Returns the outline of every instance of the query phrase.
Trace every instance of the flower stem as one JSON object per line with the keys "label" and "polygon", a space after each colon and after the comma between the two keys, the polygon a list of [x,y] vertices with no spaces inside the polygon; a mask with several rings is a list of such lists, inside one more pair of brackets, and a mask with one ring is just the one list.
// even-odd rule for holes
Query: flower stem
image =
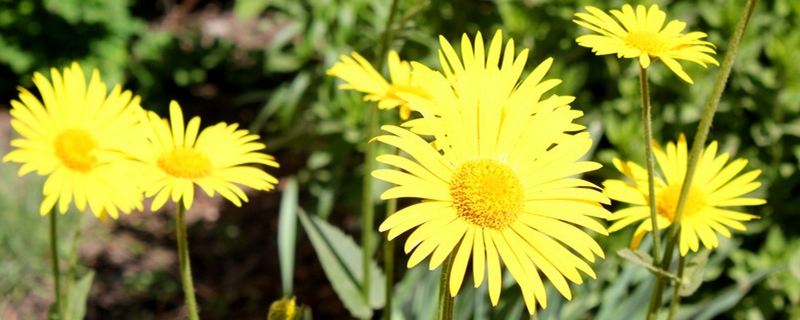
{"label": "flower stem", "polygon": [[[655,195],[655,177],[654,159],[652,143],[652,122],[647,69],[640,66],[640,83],[642,114],[642,119],[644,131],[645,158],[646,168],[648,175],[648,185],[649,203],[653,243],[653,262],[654,266],[660,265],[660,233],[657,221],[657,213]],[[648,313],[648,319],[652,320],[657,318],[658,311],[661,305],[661,290],[657,290],[659,282],[663,282],[663,277],[657,274],[654,274],[656,285],[652,293]]]}
{"label": "flower stem", "polygon": [[449,282],[452,264],[454,260],[457,250],[453,250],[446,259],[441,266],[441,274],[439,284],[439,299],[438,320],[452,320],[454,317],[454,303],[455,297],[450,295],[449,288]]}
{"label": "flower stem", "polygon": [[58,214],[54,207],[50,214],[50,243],[52,266],[54,285],[54,304],[58,313],[58,319],[64,319],[64,308],[61,297],[60,279],[59,256],[58,258],[57,244],[58,240],[57,235],[57,216]]}
{"label": "flower stem", "polygon": [[[384,260],[385,286],[385,303],[382,319],[387,320],[391,319],[394,278],[394,242],[388,240],[384,242],[383,248]],[[397,199],[395,198],[387,200],[386,213],[387,218],[395,212],[397,207]]]}
{"label": "flower stem", "polygon": [[[745,30],[757,4],[757,0],[748,0],[729,44],[728,50],[722,63],[715,83],[698,127],[689,156],[687,169],[677,206],[674,220],[668,232],[668,238],[660,268],[667,271],[671,265],[674,249],[679,239],[680,226],[686,202],[690,188],[693,178],[701,152],[704,148],[713,118],[728,79]],[[660,295],[667,283],[663,278],[657,277],[654,292]]]}
{"label": "flower stem", "polygon": [[177,202],[177,221],[176,225],[178,246],[179,264],[183,288],[188,315],[190,320],[199,320],[196,300],[195,299],[195,292],[192,279],[190,262],[189,257],[187,230],[185,220],[185,213],[186,209],[182,201]]}
{"label": "flower stem", "polygon": [[74,273],[77,260],[77,254],[78,244],[81,233],[81,224],[85,213],[82,213],[78,215],[71,245],[68,263],[69,263],[67,272],[65,293],[63,302],[66,312],[66,320],[71,320],[71,308],[70,299],[72,287],[74,280]]}
{"label": "flower stem", "polygon": [[[364,271],[364,280],[362,284],[362,293],[365,297],[369,297],[371,279],[369,270],[372,259],[372,251],[374,220],[374,204],[372,194],[372,178],[371,173],[376,166],[375,161],[376,145],[368,143],[366,147],[363,182],[362,197],[362,233],[361,242],[363,250],[362,265]],[[376,70],[381,70],[385,59],[392,36],[392,26],[398,10],[399,0],[393,0],[380,45],[378,49],[378,53],[376,61]],[[366,137],[367,141],[378,135],[379,119],[379,115],[377,107],[370,105],[367,109],[367,128]]]}
{"label": "flower stem", "polygon": [[652,129],[652,121],[650,100],[649,93],[648,74],[647,69],[640,67],[640,83],[643,127],[645,143],[645,157],[646,167],[648,174],[648,182],[649,204],[652,222],[653,250],[654,265],[658,265],[660,260],[660,234],[657,222],[657,213],[655,195],[655,168],[652,142],[653,138]]}
{"label": "flower stem", "polygon": [[[669,309],[668,320],[675,320],[677,316],[677,310],[680,303],[681,296],[680,295],[681,284],[677,282],[674,286],[674,290]],[[677,274],[676,275],[678,279],[683,279],[683,276],[686,260],[685,256],[679,255]]]}

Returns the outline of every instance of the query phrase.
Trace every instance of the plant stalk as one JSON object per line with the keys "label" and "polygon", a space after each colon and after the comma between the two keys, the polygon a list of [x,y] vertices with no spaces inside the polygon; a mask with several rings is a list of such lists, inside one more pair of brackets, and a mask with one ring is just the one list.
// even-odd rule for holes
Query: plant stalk
{"label": "plant stalk", "polygon": [[177,220],[176,227],[178,247],[179,262],[182,284],[184,293],[188,316],[190,320],[199,320],[199,318],[192,277],[189,256],[187,229],[185,219],[185,213],[186,209],[182,201],[178,201],[177,206]]}
{"label": "plant stalk", "polygon": [[[655,194],[655,168],[652,141],[652,119],[649,92],[648,73],[646,68],[640,66],[640,83],[642,114],[643,132],[644,130],[645,160],[646,168],[648,176],[648,191],[649,195],[648,200],[650,210],[653,244],[652,248],[653,252],[653,264],[656,266],[660,265],[660,231],[657,220],[657,212]],[[661,305],[661,291],[657,290],[658,284],[664,281],[662,275],[654,274],[656,287],[654,286],[648,310],[648,319],[655,320]]]}
{"label": "plant stalk", "polygon": [[[385,281],[385,304],[382,318],[385,320],[391,320],[394,279],[394,242],[388,240],[383,242],[384,265]],[[386,213],[386,217],[388,217],[396,212],[397,204],[397,198],[387,200]]]}
{"label": "plant stalk", "polygon": [[[749,21],[755,9],[758,0],[748,0],[733,35],[713,88],[705,107],[690,153],[686,173],[677,206],[674,220],[668,232],[668,238],[660,268],[667,271],[671,265],[674,250],[679,238],[680,226],[690,187],[693,181],[694,174],[702,151],[705,145],[713,118],[730,74],[738,49]],[[662,293],[667,282],[662,278],[657,277],[654,292]]]}
{"label": "plant stalk", "polygon": [[77,261],[77,254],[78,244],[81,233],[81,225],[85,213],[80,213],[77,218],[76,225],[73,235],[73,238],[70,250],[68,270],[67,271],[67,276],[65,292],[63,303],[67,311],[65,315],[65,320],[71,320],[72,314],[70,299],[74,277],[75,266]]}
{"label": "plant stalk", "polygon": [[[681,297],[680,293],[681,285],[679,282],[674,285],[674,290],[669,309],[668,320],[675,320],[677,316],[677,312]],[[686,257],[680,254],[678,260],[677,275],[678,279],[683,279],[683,275],[685,267],[686,261]]]}
{"label": "plant stalk", "polygon": [[454,305],[455,297],[450,294],[449,289],[449,282],[451,271],[451,267],[454,260],[457,249],[454,249],[448,256],[441,266],[441,274],[439,284],[439,295],[438,320],[452,320],[454,317]]}
{"label": "plant stalk", "polygon": [[652,223],[653,253],[654,264],[659,265],[661,255],[660,252],[661,247],[660,242],[660,232],[657,221],[657,211],[655,195],[655,164],[652,141],[653,141],[652,126],[652,116],[649,91],[648,72],[646,68],[640,67],[640,81],[643,127],[645,143],[645,161],[648,174],[648,182],[649,204]]}
{"label": "plant stalk", "polygon": [[55,207],[51,210],[50,217],[50,244],[52,265],[52,269],[54,284],[54,304],[58,313],[58,319],[64,319],[64,315],[65,315],[63,302],[61,298],[60,275],[59,260],[57,248],[57,244],[58,240],[57,235],[57,214]]}
{"label": "plant stalk", "polygon": [[[369,270],[372,259],[372,250],[374,222],[374,204],[372,194],[373,179],[371,173],[376,167],[375,162],[376,144],[367,143],[365,157],[362,196],[362,234],[361,241],[363,250],[362,265],[364,271],[364,280],[362,284],[362,293],[366,299],[369,295],[371,279]],[[378,49],[378,53],[376,61],[376,70],[381,70],[384,63],[392,36],[392,26],[398,10],[399,0],[393,0],[380,45]],[[370,105],[367,109],[367,130],[366,139],[368,141],[378,135],[379,121],[379,115],[377,107]]]}

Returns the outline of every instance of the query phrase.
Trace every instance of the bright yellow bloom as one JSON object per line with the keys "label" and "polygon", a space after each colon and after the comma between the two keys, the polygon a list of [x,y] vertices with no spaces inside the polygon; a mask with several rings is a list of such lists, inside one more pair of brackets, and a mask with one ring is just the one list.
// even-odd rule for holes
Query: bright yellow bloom
{"label": "bright yellow bloom", "polygon": [[73,200],[79,211],[85,211],[87,203],[95,215],[103,219],[107,216],[117,218],[119,210],[128,214],[133,208],[141,208],[141,193],[133,181],[130,171],[122,162],[125,155],[117,150],[136,136],[137,111],[140,110],[139,97],[133,97],[130,91],[122,91],[118,84],[107,96],[107,87],[101,80],[99,72],[95,69],[87,88],[85,75],[77,62],[73,62],[72,66],[64,69],[63,76],[56,68],[51,69],[52,83],[44,76],[38,72],[34,74],[33,80],[41,95],[43,103],[30,92],[20,87],[19,101],[12,100],[11,125],[22,137],[11,142],[17,149],[6,155],[2,160],[22,163],[19,176],[35,171],[40,175],[48,175],[43,190],[44,198],[40,207],[40,214],[45,215],[59,202],[59,213],[65,213]]}
{"label": "bright yellow bloom", "polygon": [[302,319],[302,310],[298,310],[295,296],[289,299],[285,296],[278,301],[273,302],[270,307],[268,315],[267,320],[289,320]]}
{"label": "bright yellow bloom", "polygon": [[413,108],[403,99],[398,96],[397,92],[405,92],[425,96],[425,90],[413,82],[409,63],[399,59],[398,53],[393,50],[388,55],[389,66],[392,83],[388,83],[370,63],[356,52],[352,52],[352,58],[345,55],[341,56],[341,62],[335,63],[333,67],[327,71],[328,75],[340,78],[347,82],[339,86],[340,89],[353,89],[367,94],[363,100],[368,101],[378,101],[378,109],[390,109],[400,106],[400,115],[403,120],[408,119]]}
{"label": "bright yellow bloom", "polygon": [[172,101],[170,105],[170,123],[166,122],[153,112],[141,113],[145,142],[136,146],[130,153],[137,161],[131,164],[138,169],[142,186],[146,197],[155,196],[151,208],[154,211],[162,207],[170,196],[175,203],[183,199],[183,205],[188,209],[193,204],[195,185],[199,186],[207,195],[212,196],[217,192],[237,206],[241,206],[241,200],[248,201],[247,197],[238,184],[258,190],[271,190],[278,181],[261,169],[245,164],[261,164],[274,167],[279,167],[273,157],[256,151],[264,149],[265,145],[256,141],[259,137],[244,130],[237,130],[239,124],[218,123],[199,132],[200,118],[196,117],[191,119],[185,129],[182,111],[177,102]]}
{"label": "bright yellow bloom", "polygon": [[[721,207],[760,205],[766,203],[764,199],[740,197],[760,187],[761,183],[754,181],[760,174],[760,170],[750,171],[734,179],[737,174],[743,170],[748,161],[744,159],[736,159],[726,166],[730,154],[724,153],[717,157],[718,144],[715,140],[701,154],[681,221],[680,238],[680,253],[685,256],[690,249],[696,252],[699,248],[698,236],[706,248],[718,248],[717,232],[730,238],[731,234],[728,229],[746,230],[745,226],[738,221],[749,221],[757,216],[720,208]],[[614,212],[609,220],[617,220],[609,228],[609,232],[617,231],[639,220],[643,220],[636,230],[630,246],[635,250],[646,233],[652,231],[652,224],[649,206],[648,180],[646,170],[633,162],[623,162],[618,159],[613,159],[614,164],[624,175],[633,180],[632,183],[619,180],[606,180],[603,184],[607,195],[614,200],[630,203],[634,206]],[[685,137],[681,135],[676,146],[673,142],[668,143],[666,152],[657,144],[654,153],[666,181],[657,176],[655,188],[657,209],[657,222],[660,229],[669,227],[674,219],[677,205],[687,168],[687,146]]]}
{"label": "bright yellow bloom", "polygon": [[686,28],[686,23],[678,20],[672,20],[664,27],[666,14],[653,4],[648,11],[643,5],[638,5],[635,12],[631,5],[624,4],[621,11],[617,10],[610,11],[619,21],[621,25],[606,13],[595,7],[589,6],[585,7],[590,14],[576,12],[575,16],[582,20],[572,20],[576,23],[601,35],[584,35],[577,38],[578,45],[591,48],[598,55],[615,54],[619,57],[628,58],[637,58],[643,68],[648,68],[652,59],[660,60],[683,80],[693,84],[692,80],[684,71],[680,64],[675,60],[685,60],[697,63],[705,67],[707,63],[719,65],[717,61],[708,54],[715,54],[712,43],[700,39],[708,36],[702,32],[691,32],[687,34],[680,33]]}
{"label": "bright yellow bloom", "polygon": [[494,306],[498,303],[502,285],[501,260],[519,284],[529,312],[535,312],[537,300],[546,308],[546,295],[540,271],[547,277],[560,293],[569,299],[572,295],[567,281],[583,283],[579,270],[593,278],[596,274],[583,259],[594,261],[596,255],[604,258],[603,250],[581,226],[605,235],[608,231],[593,217],[604,219],[611,214],[598,203],[610,203],[597,186],[572,176],[601,168],[599,163],[579,160],[593,145],[588,133],[565,134],[575,116],[568,105],[574,97],[555,96],[542,101],[542,95],[561,81],[541,81],[553,61],[548,59],[540,65],[520,84],[519,78],[526,59],[522,53],[514,62],[513,41],[509,41],[501,61],[502,34],[498,31],[485,54],[482,36],[477,34],[474,50],[467,35],[463,37],[461,59],[443,37],[441,64],[452,69],[448,77],[415,63],[413,75],[430,94],[429,98],[400,93],[424,116],[434,134],[435,147],[418,135],[404,128],[388,125],[381,128],[389,133],[375,139],[406,152],[412,159],[392,154],[380,155],[376,160],[399,168],[374,170],[373,177],[397,184],[381,195],[381,199],[404,198],[421,198],[422,202],[397,211],[380,225],[379,231],[387,231],[390,240],[414,228],[405,245],[405,252],[410,253],[408,268],[413,267],[430,255],[430,269],[438,267],[449,255],[454,254],[449,289],[452,297],[458,293],[471,260],[475,286],[482,284],[487,267],[489,295]]}

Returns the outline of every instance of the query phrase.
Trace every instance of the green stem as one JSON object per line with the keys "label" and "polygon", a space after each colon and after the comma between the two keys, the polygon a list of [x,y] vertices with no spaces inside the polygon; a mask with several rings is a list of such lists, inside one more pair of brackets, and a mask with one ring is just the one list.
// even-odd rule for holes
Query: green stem
{"label": "green stem", "polygon": [[199,320],[196,300],[195,299],[195,292],[192,279],[190,262],[189,257],[187,229],[185,221],[185,208],[182,201],[177,202],[177,220],[176,227],[178,247],[179,263],[181,276],[187,311],[190,320]]}
{"label": "green stem", "polygon": [[457,250],[453,250],[442,264],[441,269],[441,274],[439,284],[439,299],[438,320],[452,320],[454,317],[454,303],[455,297],[450,295],[449,288],[449,282],[452,264],[454,260]]}
{"label": "green stem", "polygon": [[645,143],[645,161],[648,174],[648,182],[649,204],[652,223],[653,253],[654,264],[658,266],[660,258],[660,232],[657,222],[657,213],[655,195],[655,168],[652,141],[653,141],[651,107],[650,103],[648,77],[647,69],[640,67],[640,83],[643,127]]}
{"label": "green stem", "polygon": [[[668,320],[675,320],[677,316],[677,310],[680,303],[681,296],[680,295],[681,283],[675,283],[674,290],[669,309]],[[680,255],[678,259],[677,276],[679,279],[683,279],[683,276],[686,260],[685,256]]]}
{"label": "green stem", "polygon": [[[382,318],[385,320],[391,319],[394,282],[394,242],[388,240],[383,243],[385,282],[385,305]],[[387,200],[386,213],[387,218],[395,212],[397,207],[397,198]]]}
{"label": "green stem", "polygon": [[53,276],[54,282],[54,304],[58,313],[58,319],[64,319],[64,311],[61,297],[59,260],[57,248],[57,244],[58,240],[57,235],[57,213],[54,207],[50,214],[50,244]]}
{"label": "green stem", "polygon": [[[687,170],[677,207],[674,220],[668,232],[668,239],[664,253],[664,258],[661,263],[661,269],[668,270],[671,265],[674,250],[679,238],[680,226],[686,202],[690,188],[685,187],[691,185],[700,155],[705,145],[712,121],[723,92],[746,28],[756,6],[757,0],[748,0],[735,30],[715,83],[698,127],[689,156]],[[654,292],[662,293],[667,281],[657,277]]]}
{"label": "green stem", "polygon": [[[647,69],[640,66],[640,83],[642,114],[642,120],[644,131],[645,158],[646,168],[648,175],[648,185],[650,216],[652,225],[653,255],[654,265],[658,266],[660,262],[660,233],[657,221],[657,215],[655,195],[655,176],[654,159],[652,143],[652,122]],[[661,305],[661,292],[657,290],[657,285],[652,293],[648,311],[648,319],[653,320],[657,318],[658,311]],[[656,285],[663,281],[663,277],[657,274],[654,274]]]}
{"label": "green stem", "polygon": [[81,233],[81,224],[85,213],[81,212],[77,217],[76,226],[74,230],[72,244],[71,244],[67,274],[65,293],[63,300],[63,303],[67,311],[65,315],[67,320],[71,320],[70,299],[72,287],[74,280],[74,273],[77,260],[77,254],[78,244]]}
{"label": "green stem", "polygon": [[[362,266],[365,271],[362,286],[362,292],[365,297],[369,297],[370,284],[371,282],[370,272],[365,272],[370,269],[370,263],[372,260],[372,251],[374,220],[374,204],[372,194],[372,180],[371,173],[376,166],[375,161],[376,145],[368,142],[365,157],[362,196],[362,234],[361,241],[363,249]],[[388,47],[391,42],[392,33],[391,29],[398,10],[399,0],[393,0],[377,55],[376,70],[381,70],[387,55]],[[367,120],[368,124],[366,138],[369,140],[378,135],[379,119],[379,115],[377,107],[370,105],[367,109]]]}

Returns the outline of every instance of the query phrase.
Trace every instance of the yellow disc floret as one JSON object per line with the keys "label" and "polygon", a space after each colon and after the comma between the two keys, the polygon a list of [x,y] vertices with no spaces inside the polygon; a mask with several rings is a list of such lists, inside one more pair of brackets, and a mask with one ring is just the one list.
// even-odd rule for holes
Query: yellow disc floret
{"label": "yellow disc floret", "polygon": [[[657,212],[671,221],[674,221],[676,211],[682,187],[682,184],[672,184],[657,194]],[[686,204],[684,208],[684,217],[690,217],[697,213],[706,207],[708,203],[707,198],[705,193],[693,187],[691,187]]]}
{"label": "yellow disc floret", "polygon": [[201,152],[193,148],[182,147],[178,147],[159,157],[157,161],[158,167],[168,174],[174,177],[192,179],[200,178],[208,176],[212,171],[212,165],[210,159]]}
{"label": "yellow disc floret", "polygon": [[98,144],[91,134],[85,130],[80,128],[71,128],[64,130],[56,136],[54,142],[55,154],[65,166],[73,170],[86,173],[91,170],[93,166],[97,163],[97,158],[91,153],[98,148]]}
{"label": "yellow disc floret", "polygon": [[453,205],[460,217],[474,224],[485,228],[502,229],[508,226],[517,219],[524,206],[524,198],[523,187],[515,172],[503,163],[489,159],[469,161],[461,164],[450,182],[450,193],[453,199]]}
{"label": "yellow disc floret", "polygon": [[655,55],[666,51],[665,42],[660,38],[658,34],[644,30],[631,31],[625,40],[626,45],[640,50],[651,55]]}

